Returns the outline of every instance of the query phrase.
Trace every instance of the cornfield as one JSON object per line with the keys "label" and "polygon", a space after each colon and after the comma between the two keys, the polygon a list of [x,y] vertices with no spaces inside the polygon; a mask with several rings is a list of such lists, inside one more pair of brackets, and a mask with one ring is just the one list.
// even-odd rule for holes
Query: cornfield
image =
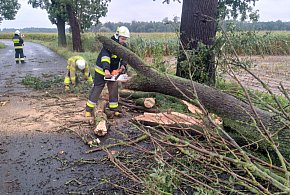
{"label": "cornfield", "polygon": [[[276,31],[274,32],[241,32],[227,33],[232,45],[238,53],[240,55],[290,55],[290,32],[284,31]],[[128,42],[130,49],[142,58],[146,57],[165,56],[175,55],[178,50],[178,34],[174,33],[132,33],[131,37]],[[99,33],[83,33],[82,38],[83,46],[85,51],[93,52],[97,52],[101,49],[101,44],[95,41],[95,36],[99,34]],[[47,42],[57,42],[57,33],[27,33],[25,36],[25,40],[29,41],[34,40],[39,40]],[[223,49],[230,51],[231,50],[227,43],[223,37],[224,35],[218,32],[217,38],[217,42],[222,42]],[[10,39],[13,37],[13,33],[0,33],[0,39]],[[70,33],[67,33],[68,48],[72,48],[72,38]],[[102,35],[108,36],[112,36],[112,33],[100,33]]]}

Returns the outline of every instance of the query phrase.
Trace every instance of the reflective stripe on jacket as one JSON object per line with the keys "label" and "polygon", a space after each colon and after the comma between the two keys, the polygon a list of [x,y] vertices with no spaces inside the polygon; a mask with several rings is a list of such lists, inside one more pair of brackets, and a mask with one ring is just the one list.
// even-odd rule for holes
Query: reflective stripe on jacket
{"label": "reflective stripe on jacket", "polygon": [[[76,62],[76,61],[80,59],[84,60],[84,58],[80,56],[74,56],[70,58],[69,57],[68,62],[67,69],[69,73],[69,75],[67,75],[67,79],[68,77],[72,83],[73,84],[75,84],[76,80],[76,72],[77,70],[82,71],[84,75],[84,79],[89,80],[87,81],[92,82],[93,80],[91,75],[90,72],[88,63],[86,62],[84,70],[81,70],[77,67]],[[69,79],[65,80],[65,83],[70,82],[67,80]]]}
{"label": "reflective stripe on jacket", "polygon": [[23,49],[23,45],[24,41],[23,40],[20,36],[15,34],[13,38],[12,39],[12,40],[14,44],[14,48],[17,49]]}
{"label": "reflective stripe on jacket", "polygon": [[[118,57],[117,55],[113,54],[109,51],[103,47],[101,51],[98,56],[98,57],[96,61],[96,65],[95,72],[99,73],[97,74],[105,75],[104,71],[107,70],[108,70],[111,72],[120,68],[121,65],[124,65],[126,68],[127,63],[126,61]],[[117,42],[118,42],[118,40],[113,36],[112,39]],[[127,45],[125,45],[123,46],[127,47]]]}

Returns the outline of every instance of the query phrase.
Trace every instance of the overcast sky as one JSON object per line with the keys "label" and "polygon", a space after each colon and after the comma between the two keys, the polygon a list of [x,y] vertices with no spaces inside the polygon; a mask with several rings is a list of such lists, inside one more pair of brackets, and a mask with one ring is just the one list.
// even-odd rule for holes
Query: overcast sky
{"label": "overcast sky", "polygon": [[[174,16],[181,17],[181,11],[182,5],[176,2],[169,4],[162,4],[162,0],[155,0],[157,1],[149,0],[110,0],[113,1],[109,4],[107,16],[103,18],[100,18],[101,22],[109,22],[107,21],[116,22],[130,22],[134,20],[137,21],[160,21],[166,17],[172,20]],[[21,3],[21,8],[18,12],[16,16],[15,20],[4,20],[0,25],[0,29],[7,28],[16,28],[35,27],[56,28],[56,26],[51,24],[48,18],[46,11],[40,9],[32,8],[31,5],[27,5],[27,0],[19,0],[19,3]],[[260,14],[260,21],[274,21],[279,20],[286,21],[290,21],[290,0],[259,0],[256,4],[256,9],[258,9]]]}

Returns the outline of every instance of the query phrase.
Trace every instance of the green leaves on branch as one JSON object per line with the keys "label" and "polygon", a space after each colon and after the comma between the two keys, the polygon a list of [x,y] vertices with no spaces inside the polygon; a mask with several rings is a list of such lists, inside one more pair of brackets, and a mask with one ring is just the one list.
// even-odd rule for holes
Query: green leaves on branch
{"label": "green leaves on branch", "polygon": [[20,3],[19,5],[18,0],[0,0],[0,22],[1,24],[2,20],[12,20],[14,19],[17,12],[20,8]]}
{"label": "green leaves on branch", "polygon": [[29,0],[28,3],[32,5],[33,8],[39,8],[47,10],[48,15],[49,13],[49,18],[53,25],[57,23],[57,18],[59,17],[68,22],[68,16],[66,12],[66,6],[69,5],[71,6],[73,10],[76,14],[78,21],[82,30],[85,30],[89,28],[93,25],[98,23],[100,17],[105,16],[108,10],[107,9],[108,4],[111,0],[50,0]]}

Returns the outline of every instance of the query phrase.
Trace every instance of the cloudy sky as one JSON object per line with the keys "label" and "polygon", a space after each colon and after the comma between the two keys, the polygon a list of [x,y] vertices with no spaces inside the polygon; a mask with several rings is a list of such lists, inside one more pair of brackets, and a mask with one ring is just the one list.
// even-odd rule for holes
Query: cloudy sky
{"label": "cloudy sky", "polygon": [[[110,0],[113,1],[109,4],[107,16],[103,18],[101,18],[101,22],[105,22],[109,21],[114,22],[124,21],[122,22],[141,21],[160,21],[166,17],[171,19],[175,16],[181,17],[181,9],[182,7],[180,3],[175,2],[168,5],[166,4],[162,4],[162,0],[155,0],[157,1],[149,0]],[[21,3],[21,8],[18,12],[15,19],[11,21],[7,20],[3,21],[0,25],[0,29],[7,28],[16,28],[35,27],[56,28],[56,26],[51,24],[48,19],[46,11],[44,10],[32,8],[31,5],[27,5],[27,0],[19,0],[19,3]],[[260,14],[260,21],[274,21],[279,20],[286,21],[290,21],[290,0],[259,0],[256,4],[256,9],[258,9]]]}

